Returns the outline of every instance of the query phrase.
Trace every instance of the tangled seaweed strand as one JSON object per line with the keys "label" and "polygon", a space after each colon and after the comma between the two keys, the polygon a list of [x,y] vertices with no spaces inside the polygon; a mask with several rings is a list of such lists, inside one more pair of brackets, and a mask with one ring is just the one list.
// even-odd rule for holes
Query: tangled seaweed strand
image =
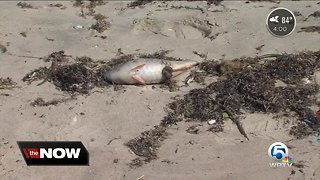
{"label": "tangled seaweed strand", "polygon": [[[303,84],[301,81],[302,78],[310,78],[314,71],[320,67],[320,51],[316,52],[301,53],[296,55],[283,55],[272,61],[268,61],[262,66],[255,66],[243,69],[240,73],[231,75],[227,79],[210,84],[207,88],[217,93],[215,100],[222,104],[232,111],[232,113],[237,114],[241,113],[241,110],[245,110],[253,112],[277,113],[281,111],[294,111],[302,122],[306,119],[312,123],[309,123],[309,128],[315,130],[320,127],[320,122],[314,118],[312,111],[308,108],[312,103],[311,97],[317,93],[319,88],[318,85],[312,84]],[[288,84],[286,87],[275,87],[275,80],[280,80]],[[295,133],[289,133],[293,135]]]}
{"label": "tangled seaweed strand", "polygon": [[[155,129],[144,132],[139,136],[128,142],[127,145],[139,158],[132,160],[132,165],[140,166],[145,163],[153,159],[157,158],[157,150],[160,146],[161,141],[163,141],[167,135],[165,132],[168,127],[177,123],[183,120],[192,121],[207,121],[211,119],[216,119],[216,125],[208,130],[218,132],[223,131],[223,113],[227,113],[232,121],[236,124],[241,134],[248,138],[236,116],[242,113],[242,111],[272,113],[292,111],[296,113],[300,121],[297,125],[292,127],[290,134],[298,138],[302,138],[309,135],[320,127],[320,122],[315,118],[312,110],[308,108],[312,103],[311,96],[315,95],[318,91],[318,86],[314,84],[302,84],[301,79],[310,77],[320,66],[320,51],[317,52],[308,52],[295,55],[285,55],[278,56],[274,61],[268,61],[263,64],[259,63],[259,58],[256,58],[256,63],[253,63],[254,58],[240,59],[234,60],[230,63],[205,62],[199,66],[203,70],[209,75],[217,75],[226,76],[222,80],[212,83],[204,88],[192,90],[181,99],[177,99],[168,105],[169,111],[167,115]],[[277,79],[287,83],[287,86],[283,87],[275,85]],[[307,119],[309,123],[303,122]],[[158,128],[162,129],[160,134]],[[232,71],[235,67],[236,71]]]}
{"label": "tangled seaweed strand", "polygon": [[94,87],[93,81],[92,81],[94,78],[94,74],[91,70],[80,64],[72,64],[70,65],[66,65],[58,67],[57,68],[56,70],[52,72],[52,79],[54,84],[62,90],[65,91],[77,92],[82,93],[88,93],[90,89]]}
{"label": "tangled seaweed strand", "polygon": [[141,135],[133,139],[129,140],[126,144],[134,153],[140,157],[135,159],[131,162],[130,166],[135,167],[143,165],[145,162],[149,162],[152,160],[157,158],[157,150],[161,145],[161,143],[168,135],[165,128],[160,126],[155,126],[155,128],[154,129],[142,132]]}

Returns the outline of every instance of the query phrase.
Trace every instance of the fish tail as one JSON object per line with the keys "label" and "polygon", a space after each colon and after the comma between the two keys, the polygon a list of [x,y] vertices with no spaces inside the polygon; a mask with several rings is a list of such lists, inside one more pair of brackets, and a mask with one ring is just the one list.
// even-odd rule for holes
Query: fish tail
{"label": "fish tail", "polygon": [[199,64],[199,62],[193,61],[188,61],[184,62],[183,61],[179,62],[176,62],[171,64],[171,69],[172,67],[173,71],[177,71],[186,70],[191,68]]}

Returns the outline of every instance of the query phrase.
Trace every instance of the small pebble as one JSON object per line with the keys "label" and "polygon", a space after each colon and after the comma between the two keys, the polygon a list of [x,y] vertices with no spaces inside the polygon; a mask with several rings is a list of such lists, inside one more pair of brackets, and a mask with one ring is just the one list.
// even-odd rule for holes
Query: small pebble
{"label": "small pebble", "polygon": [[208,123],[210,125],[212,125],[216,123],[216,120],[209,120]]}

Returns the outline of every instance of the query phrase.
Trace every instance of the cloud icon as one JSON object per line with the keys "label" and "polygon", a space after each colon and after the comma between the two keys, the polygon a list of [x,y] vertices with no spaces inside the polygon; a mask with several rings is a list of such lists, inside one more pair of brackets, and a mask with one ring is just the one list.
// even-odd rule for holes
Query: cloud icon
{"label": "cloud icon", "polygon": [[276,16],[272,17],[268,20],[271,22],[279,23],[278,19],[279,17],[280,16]]}

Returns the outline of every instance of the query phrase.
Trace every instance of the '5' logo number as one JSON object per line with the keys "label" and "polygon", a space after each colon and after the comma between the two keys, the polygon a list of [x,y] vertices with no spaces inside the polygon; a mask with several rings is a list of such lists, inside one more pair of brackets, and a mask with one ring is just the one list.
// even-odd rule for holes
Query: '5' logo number
{"label": "'5' logo number", "polygon": [[288,149],[286,145],[280,142],[275,142],[277,143],[274,143],[269,147],[268,152],[269,157],[278,161],[280,161],[286,157],[288,156]]}

